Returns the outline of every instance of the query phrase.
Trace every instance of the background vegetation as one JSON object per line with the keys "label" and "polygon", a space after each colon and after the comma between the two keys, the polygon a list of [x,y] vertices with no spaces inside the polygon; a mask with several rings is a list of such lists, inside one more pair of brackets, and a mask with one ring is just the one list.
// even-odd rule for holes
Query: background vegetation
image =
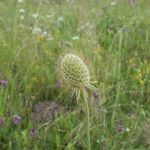
{"label": "background vegetation", "polygon": [[[17,0],[0,0],[0,78],[1,82],[0,87],[0,145],[1,149],[13,149],[17,150],[26,149],[54,149],[59,150],[63,149],[67,150],[83,149],[87,149],[86,136],[86,118],[81,106],[78,105],[71,96],[71,92],[63,85],[59,71],[60,60],[63,55],[67,53],[74,53],[82,57],[90,69],[92,80],[99,81],[94,85],[99,89],[99,93],[89,91],[89,97],[91,126],[90,130],[91,136],[91,145],[93,150],[110,150],[124,149],[128,150],[139,149],[148,149],[143,145],[135,144],[141,129],[149,119],[150,115],[150,97],[149,95],[150,89],[150,0],[133,1],[123,0],[114,1],[108,0],[91,0],[87,1],[83,0]],[[32,108],[37,102],[48,100],[57,102],[67,109],[67,114],[61,114],[52,122],[46,125],[39,123],[34,124],[31,119]],[[14,120],[14,115],[20,116],[21,121],[15,124]]]}

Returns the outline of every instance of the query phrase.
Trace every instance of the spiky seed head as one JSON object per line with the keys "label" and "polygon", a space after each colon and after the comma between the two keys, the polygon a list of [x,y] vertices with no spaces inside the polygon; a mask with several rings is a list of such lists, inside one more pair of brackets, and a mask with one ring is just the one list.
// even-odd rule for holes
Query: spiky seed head
{"label": "spiky seed head", "polygon": [[67,54],[62,58],[61,65],[62,75],[65,82],[71,86],[71,87],[78,88],[83,87],[89,84],[90,80],[90,78],[89,71],[87,67],[83,61],[82,59],[77,56],[73,54]]}

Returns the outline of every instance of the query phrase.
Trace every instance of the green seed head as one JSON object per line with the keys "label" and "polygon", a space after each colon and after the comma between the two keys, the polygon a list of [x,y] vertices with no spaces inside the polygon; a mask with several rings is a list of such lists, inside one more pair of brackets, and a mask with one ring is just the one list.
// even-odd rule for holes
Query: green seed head
{"label": "green seed head", "polygon": [[82,59],[77,56],[73,54],[67,54],[62,58],[61,65],[62,75],[65,82],[71,86],[75,88],[79,88],[85,86],[89,84],[90,77],[88,68],[87,67],[83,61]]}

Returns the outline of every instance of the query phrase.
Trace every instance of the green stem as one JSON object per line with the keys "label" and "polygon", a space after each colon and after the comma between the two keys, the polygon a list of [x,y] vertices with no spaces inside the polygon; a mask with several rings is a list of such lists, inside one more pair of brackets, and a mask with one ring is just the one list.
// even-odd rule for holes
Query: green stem
{"label": "green stem", "polygon": [[85,89],[83,89],[83,96],[86,109],[87,117],[87,140],[88,144],[87,142],[88,146],[88,150],[92,149],[91,148],[90,135],[90,114],[88,102],[88,97],[87,93]]}

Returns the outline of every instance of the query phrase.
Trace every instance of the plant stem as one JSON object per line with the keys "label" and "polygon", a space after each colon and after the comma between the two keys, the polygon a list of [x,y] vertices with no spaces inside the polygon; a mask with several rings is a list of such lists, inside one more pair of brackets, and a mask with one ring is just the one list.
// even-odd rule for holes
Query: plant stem
{"label": "plant stem", "polygon": [[91,148],[90,137],[90,113],[88,103],[88,97],[87,93],[85,89],[83,89],[83,97],[86,109],[87,119],[87,140],[88,144],[87,142],[88,146],[88,150],[92,149]]}

